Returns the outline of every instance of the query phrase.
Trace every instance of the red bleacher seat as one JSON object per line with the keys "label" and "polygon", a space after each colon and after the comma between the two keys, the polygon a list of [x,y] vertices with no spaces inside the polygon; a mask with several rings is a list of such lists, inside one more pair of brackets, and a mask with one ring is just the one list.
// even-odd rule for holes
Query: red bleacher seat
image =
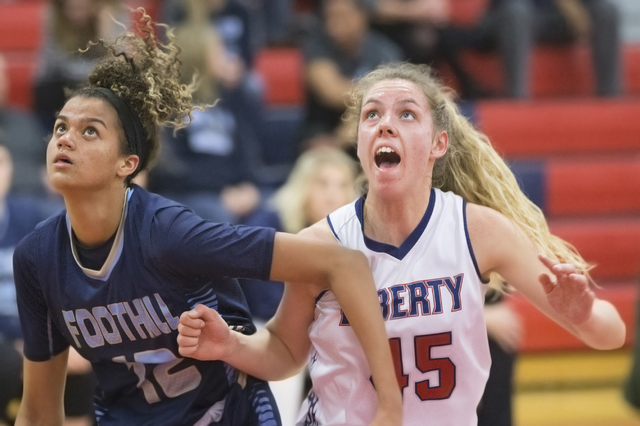
{"label": "red bleacher seat", "polygon": [[511,157],[537,157],[554,154],[589,153],[636,152],[640,146],[640,99],[623,99],[621,100],[585,100],[579,103],[575,100],[524,102],[500,101],[486,101],[478,104],[477,117],[480,128],[487,134],[499,153]]}
{"label": "red bleacher seat", "polygon": [[[590,55],[587,48],[579,46],[568,46],[564,47],[539,47],[535,49],[532,61],[532,94],[534,99],[555,97],[570,98],[580,97],[586,99],[595,92]],[[295,48],[267,48],[258,53],[256,68],[265,80],[268,105],[284,105],[302,104],[304,99],[303,84],[303,62],[301,52]],[[465,52],[464,59],[470,69],[486,87],[499,92],[503,83],[503,71],[497,55]],[[628,45],[623,47],[624,89],[626,94],[640,94],[640,46]],[[458,88],[449,69],[440,68],[445,84]]]}
{"label": "red bleacher seat", "polygon": [[551,219],[549,224],[551,232],[572,244],[586,260],[597,265],[592,274],[595,279],[603,280],[630,280],[635,279],[640,271],[640,218],[602,218],[578,219]]}
{"label": "red bleacher seat", "polygon": [[[140,7],[144,8],[145,11],[152,19],[157,20],[159,16],[158,15],[159,10],[161,7],[161,0],[127,0],[127,6],[134,10]],[[133,14],[134,18],[136,16],[135,11]]]}
{"label": "red bleacher seat", "polygon": [[[521,295],[516,295],[508,301],[522,317],[524,332],[521,352],[571,350],[584,349],[588,346],[550,319],[536,308]],[[601,289],[596,289],[597,296],[607,300],[615,305],[627,327],[627,338],[624,346],[633,345],[633,338],[635,319],[635,307],[638,294],[638,284],[634,281],[613,284],[603,285]]]}
{"label": "red bleacher seat", "polygon": [[41,38],[43,22],[43,15],[46,4],[45,2],[18,2],[14,3],[0,3],[0,51],[17,50],[34,50],[38,48],[41,42]]}
{"label": "red bleacher seat", "polygon": [[9,83],[8,104],[14,107],[25,109],[30,109],[32,105],[32,87],[33,77],[36,66],[37,56],[35,52],[10,52],[6,54],[7,70]]}
{"label": "red bleacher seat", "polygon": [[470,26],[477,22],[483,13],[487,8],[489,4],[489,0],[450,0],[449,2],[451,22],[459,26]]}
{"label": "red bleacher seat", "polygon": [[263,77],[266,88],[266,104],[270,106],[295,105],[302,105],[304,101],[303,70],[303,59],[300,50],[296,48],[268,48],[263,50],[257,55],[255,67],[258,73]]}
{"label": "red bleacher seat", "polygon": [[625,45],[623,48],[623,66],[625,77],[625,81],[624,79],[626,93],[635,94],[640,94],[640,45]]}
{"label": "red bleacher seat", "polygon": [[[586,97],[595,95],[594,74],[589,47],[577,46],[539,46],[534,49],[531,61],[531,94],[533,98],[564,97]],[[484,87],[497,93],[504,93],[504,74],[499,55],[494,53],[479,53],[465,50],[462,55],[462,60],[466,67]],[[640,95],[640,45],[624,45],[622,50],[623,94]],[[445,83],[457,90],[458,86],[450,69],[443,66],[438,68]]]}
{"label": "red bleacher seat", "polygon": [[[581,46],[549,47],[540,46],[534,49],[532,58],[531,79],[531,92],[533,97],[566,96],[577,96],[595,93],[592,68],[590,64],[589,50]],[[500,57],[496,54],[486,54],[471,52],[464,52],[463,61],[466,66],[481,83],[488,88],[499,93],[504,89],[504,75]]]}
{"label": "red bleacher seat", "polygon": [[629,158],[552,160],[547,162],[546,169],[546,212],[553,216],[605,214],[616,213],[636,214],[640,212],[640,156],[633,156]]}

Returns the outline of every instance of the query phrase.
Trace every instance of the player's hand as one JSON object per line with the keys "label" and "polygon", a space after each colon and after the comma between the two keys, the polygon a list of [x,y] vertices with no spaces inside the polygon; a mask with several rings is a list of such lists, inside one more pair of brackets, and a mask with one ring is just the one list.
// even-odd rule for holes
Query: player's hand
{"label": "player's hand", "polygon": [[571,324],[576,325],[580,325],[587,321],[591,316],[595,295],[591,289],[586,276],[578,271],[574,264],[563,264],[553,261],[540,253],[539,258],[544,265],[550,270],[553,275],[552,277],[544,273],[540,275],[539,279],[547,296],[549,303],[559,314],[568,319]]}
{"label": "player's hand", "polygon": [[220,360],[225,358],[228,354],[232,352],[233,338],[232,334],[228,326],[222,317],[213,309],[201,304],[200,304],[190,311],[185,312],[181,315],[178,327],[179,334],[177,340],[179,347],[179,352],[181,356],[194,358],[200,360]]}

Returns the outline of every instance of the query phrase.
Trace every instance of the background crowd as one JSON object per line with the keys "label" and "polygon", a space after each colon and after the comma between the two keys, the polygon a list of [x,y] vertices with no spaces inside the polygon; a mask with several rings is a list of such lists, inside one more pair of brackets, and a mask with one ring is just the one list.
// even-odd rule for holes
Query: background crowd
{"label": "background crowd", "polygon": [[[592,97],[625,97],[621,9],[614,0],[488,0],[473,23],[463,26],[451,20],[452,0],[156,0],[145,3],[158,20],[173,27],[182,51],[182,82],[200,81],[195,101],[212,107],[195,112],[190,127],[162,134],[162,153],[151,173],[137,178],[139,184],[186,205],[208,220],[265,226],[296,233],[362,194],[356,182],[359,173],[354,146],[355,136],[342,120],[347,95],[354,81],[384,63],[400,60],[431,64],[438,70],[446,69],[461,103],[494,99],[527,101],[533,97],[531,69],[535,48],[544,45],[586,45],[591,55],[593,71]],[[48,186],[43,174],[46,140],[52,129],[55,115],[65,102],[65,88],[81,87],[95,61],[105,53],[97,46],[85,49],[100,38],[115,38],[131,20],[130,7],[140,6],[139,1],[105,0],[52,0],[47,3],[29,111],[8,104],[9,82],[6,60],[0,51],[0,360],[0,424],[13,422],[20,395],[20,331],[13,287],[11,258],[14,246],[42,220],[65,208],[59,196]],[[522,322],[517,312],[499,296],[487,295],[486,320],[494,363],[485,398],[479,410],[480,425],[512,425],[511,399],[514,362],[522,339]],[[265,49],[293,48],[301,52],[304,100],[292,131],[279,133],[277,126],[269,126],[265,81],[256,66],[257,56]],[[93,422],[90,394],[94,382],[86,363],[71,356],[67,412],[69,424],[89,424]],[[266,322],[274,314],[283,291],[281,282],[265,287],[246,279],[242,285],[255,320]],[[498,55],[502,74],[501,87],[488,87],[463,57],[469,51]],[[278,397],[291,406],[281,410],[286,425],[304,395],[301,377]],[[640,368],[636,367],[625,392],[631,402],[640,408]],[[283,164],[272,164],[269,140],[280,139],[278,148],[295,154]]]}

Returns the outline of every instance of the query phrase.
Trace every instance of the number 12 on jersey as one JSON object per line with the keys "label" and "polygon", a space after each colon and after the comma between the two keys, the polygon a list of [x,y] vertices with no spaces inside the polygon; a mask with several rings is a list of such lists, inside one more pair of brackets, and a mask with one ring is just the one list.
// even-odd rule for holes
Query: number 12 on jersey
{"label": "number 12 on jersey", "polygon": [[[433,371],[437,371],[439,375],[439,384],[436,386],[431,386],[429,379],[415,383],[415,393],[422,401],[446,399],[450,397],[456,385],[456,367],[450,358],[432,358],[431,353],[431,347],[451,345],[452,340],[451,332],[437,334],[414,336],[414,344],[415,366],[420,372],[425,373]],[[409,385],[409,375],[404,373],[401,340],[400,338],[391,338],[389,341],[393,357],[395,370],[401,390],[403,391]]]}
{"label": "number 12 on jersey", "polygon": [[164,348],[134,353],[133,355],[135,362],[128,362],[124,356],[113,357],[112,361],[124,364],[136,374],[139,380],[137,386],[143,390],[144,396],[149,404],[153,404],[159,402],[161,398],[155,388],[153,383],[147,379],[148,368],[149,368],[157,384],[163,392],[168,398],[174,398],[198,387],[201,381],[202,377],[200,373],[194,365],[192,365],[181,370],[176,370],[173,368],[185,360],[176,356],[168,349]]}

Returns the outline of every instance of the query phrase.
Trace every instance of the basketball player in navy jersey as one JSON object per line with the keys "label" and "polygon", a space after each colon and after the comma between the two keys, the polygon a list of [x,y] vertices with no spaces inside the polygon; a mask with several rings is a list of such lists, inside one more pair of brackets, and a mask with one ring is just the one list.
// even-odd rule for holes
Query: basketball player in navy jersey
{"label": "basketball player in navy jersey", "polygon": [[[619,348],[624,342],[625,326],[612,304],[596,298],[589,284],[586,262],[565,243],[549,233],[543,214],[522,193],[512,173],[486,140],[460,114],[451,97],[432,76],[428,66],[389,64],[370,73],[354,87],[349,115],[357,125],[357,153],[368,181],[368,195],[334,212],[304,233],[321,241],[333,241],[364,252],[369,261],[377,285],[381,311],[393,353],[398,381],[403,391],[403,426],[471,426],[477,424],[476,408],[483,393],[491,362],[483,313],[484,294],[492,274],[498,274],[545,313],[590,346],[599,349]],[[298,425],[365,425],[372,419],[377,405],[375,397],[379,385],[371,375],[355,339],[349,315],[340,307],[331,291],[314,294],[301,286],[287,286],[279,311],[264,331],[252,337],[231,332],[213,311],[203,306],[181,316],[179,341],[181,353],[201,359],[222,359],[257,377],[274,380],[291,373],[308,361],[313,387],[301,411]]]}
{"label": "basketball player in navy jersey", "polygon": [[376,310],[377,300],[366,259],[355,251],[261,228],[237,227],[205,221],[183,206],[150,193],[130,182],[138,173],[147,168],[157,149],[157,125],[182,126],[192,110],[190,87],[178,84],[178,51],[169,32],[166,46],[153,37],[156,29],[147,15],[142,15],[140,37],[128,32],[107,48],[111,55],[97,65],[89,78],[89,86],[73,94],[57,116],[47,153],[47,172],[51,183],[64,197],[66,211],[46,221],[20,243],[14,256],[15,276],[20,318],[24,333],[24,393],[16,425],[61,425],[63,420],[62,395],[68,353],[70,345],[91,362],[99,382],[94,401],[99,425],[174,425],[277,426],[281,422],[267,383],[241,373],[225,362],[203,362],[180,357],[176,340],[179,315],[200,303],[216,310],[232,330],[249,335],[255,331],[236,277],[308,282],[307,287],[332,288],[353,320],[377,381],[381,383],[378,425],[400,425],[401,401],[393,371],[391,354],[386,348],[384,326]]}

